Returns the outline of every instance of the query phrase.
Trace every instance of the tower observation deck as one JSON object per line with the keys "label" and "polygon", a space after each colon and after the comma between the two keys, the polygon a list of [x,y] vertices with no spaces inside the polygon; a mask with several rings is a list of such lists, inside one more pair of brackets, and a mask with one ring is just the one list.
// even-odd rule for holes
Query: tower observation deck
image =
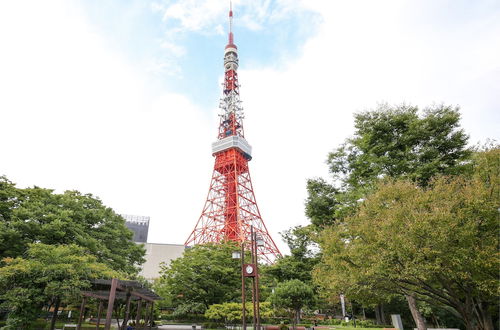
{"label": "tower observation deck", "polygon": [[239,87],[237,70],[239,65],[238,52],[237,47],[234,43],[232,27],[233,11],[230,7],[229,16],[229,39],[224,52],[224,73],[223,94],[219,105],[221,112],[217,139],[212,145],[212,153],[215,158],[215,164],[207,198],[198,222],[185,243],[187,246],[196,244],[215,243],[226,241],[243,242],[250,241],[251,225],[256,234],[265,243],[258,247],[258,257],[265,262],[272,262],[281,254],[263,222],[255,197],[251,180],[248,163],[252,158],[252,149],[244,136],[243,121],[244,117],[239,94]]}

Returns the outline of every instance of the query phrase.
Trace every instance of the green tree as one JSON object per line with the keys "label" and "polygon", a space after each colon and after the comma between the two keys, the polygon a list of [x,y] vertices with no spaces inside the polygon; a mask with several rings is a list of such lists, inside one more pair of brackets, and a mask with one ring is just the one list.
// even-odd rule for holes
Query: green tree
{"label": "green tree", "polygon": [[322,235],[323,261],[318,267],[318,277],[322,284],[338,292],[345,292],[360,299],[369,299],[364,295],[402,293],[407,297],[412,313],[416,311],[416,301],[421,300],[434,305],[446,306],[454,310],[462,319],[467,329],[493,329],[491,313],[498,310],[500,256],[498,251],[500,232],[498,224],[500,218],[498,208],[500,204],[500,148],[475,154],[473,165],[473,172],[453,177],[440,177],[428,182],[427,187],[420,187],[411,181],[403,180],[380,183],[374,193],[368,196],[354,216],[346,218],[343,223],[326,229]]}
{"label": "green tree", "polygon": [[287,244],[290,250],[290,254],[276,260],[275,264],[262,266],[262,271],[265,276],[264,283],[269,282],[270,278],[274,280],[274,284],[267,283],[268,286],[273,286],[278,282],[282,282],[294,279],[297,279],[312,285],[312,277],[311,272],[316,264],[320,260],[317,254],[318,246],[311,238],[314,233],[309,226],[297,226],[281,233],[282,237]]}
{"label": "green tree", "polygon": [[294,323],[299,323],[301,310],[304,307],[313,302],[314,294],[313,289],[307,284],[299,280],[296,279],[279,283],[271,297],[271,303],[275,306],[289,309],[294,312]]}
{"label": "green tree", "polygon": [[18,188],[11,182],[4,177],[0,177],[0,258],[22,256],[28,248],[29,244],[37,242],[48,244],[75,244],[83,247],[90,253],[97,257],[98,261],[107,264],[113,269],[131,274],[137,273],[139,265],[144,261],[143,257],[145,252],[143,247],[132,242],[132,232],[126,228],[124,219],[110,208],[104,206],[100,200],[89,194],[82,194],[76,191],[67,191],[62,194],[55,194],[53,190],[36,187],[23,189]]}
{"label": "green tree", "polygon": [[311,230],[311,226],[296,226],[281,233],[282,238],[287,244],[290,250],[290,254],[277,259],[274,264],[261,266],[261,272],[262,276],[260,281],[261,287],[261,298],[266,299],[270,296],[274,288],[280,283],[296,279],[305,283],[315,290],[317,289],[312,280],[312,271],[320,259],[318,252],[318,245],[312,240],[311,236],[316,234]]}
{"label": "green tree", "polygon": [[[329,226],[341,226],[344,219],[355,214],[364,198],[374,190],[379,180],[404,178],[411,181],[422,187],[427,186],[434,176],[444,174],[449,175],[463,173],[468,170],[471,151],[467,146],[468,137],[460,127],[460,115],[458,107],[439,105],[426,108],[420,113],[418,107],[403,105],[392,106],[383,103],[373,110],[355,114],[355,134],[327,156],[327,161],[334,184],[329,183],[322,179],[312,179],[307,182],[308,197],[306,201],[306,214],[311,221],[313,228],[319,233]],[[377,290],[367,293],[366,288],[376,288],[380,283],[363,282],[357,292],[362,293],[363,300],[371,305],[392,299],[392,295],[382,290]],[[333,292],[324,287],[322,294],[338,295],[341,291]],[[356,295],[357,290],[352,290],[352,294]],[[342,278],[338,278],[342,282],[346,281]]]}
{"label": "green tree", "polygon": [[346,140],[343,144],[328,155],[327,163],[333,179],[339,186],[327,183],[324,179],[312,179],[307,182],[308,197],[306,201],[306,214],[314,225],[320,229],[353,214],[362,198],[373,189],[374,184],[381,178],[406,178],[424,187],[434,176],[440,174],[459,174],[468,168],[467,163],[471,155],[471,149],[467,147],[468,137],[460,127],[460,115],[458,107],[439,105],[425,108],[420,116],[418,107],[403,105],[392,106],[384,104],[371,111],[359,113],[354,116],[355,126],[354,136]]}
{"label": "green tree", "polygon": [[391,106],[385,104],[380,106],[374,111],[363,112],[355,115],[355,134],[353,138],[347,140],[340,148],[329,154],[328,161],[331,173],[349,187],[362,187],[372,183],[382,176],[396,178],[407,178],[424,187],[436,174],[457,174],[463,169],[462,162],[470,157],[471,152],[467,147],[467,136],[459,125],[460,117],[459,108],[441,105],[425,108],[421,118],[418,113],[418,107],[405,105]]}
{"label": "green tree", "polygon": [[230,258],[232,253],[236,248],[233,243],[224,243],[222,244],[213,244],[197,245],[186,250],[181,258],[173,260],[169,266],[162,266],[161,277],[155,286],[164,297],[171,299],[173,306],[177,308],[176,315],[192,313],[203,314],[210,305],[233,301],[237,301],[241,294],[241,279],[240,260]]}
{"label": "green tree", "polygon": [[156,302],[155,306],[161,310],[165,310],[173,307],[173,298],[169,293],[168,289],[165,284],[163,279],[159,278],[155,278],[153,283],[152,286],[152,290],[161,297],[163,298],[163,299]]}
{"label": "green tree", "polygon": [[97,262],[97,258],[90,254],[84,248],[74,245],[48,245],[41,243],[29,244],[24,257],[8,258],[3,259],[4,266],[0,268],[0,299],[2,306],[9,310],[6,329],[27,329],[36,318],[46,302],[52,301],[57,307],[61,301],[71,301],[79,296],[80,290],[88,288],[92,279],[118,277],[118,273],[110,269],[107,265]]}
{"label": "green tree", "polygon": [[12,217],[12,212],[19,207],[22,201],[21,198],[21,190],[16,188],[15,185],[4,176],[0,176],[0,259],[9,256],[16,256],[20,254],[22,249],[19,249],[19,244],[15,243],[21,238],[21,234],[13,228],[10,228],[7,224]]}
{"label": "green tree", "polygon": [[324,180],[324,179],[319,178],[317,179],[309,179],[307,182],[307,191],[308,195],[305,206],[305,213],[313,225],[319,227],[323,227],[328,225],[332,225],[335,221],[335,211],[338,206],[339,202],[337,199],[337,195],[339,194],[339,190]]}

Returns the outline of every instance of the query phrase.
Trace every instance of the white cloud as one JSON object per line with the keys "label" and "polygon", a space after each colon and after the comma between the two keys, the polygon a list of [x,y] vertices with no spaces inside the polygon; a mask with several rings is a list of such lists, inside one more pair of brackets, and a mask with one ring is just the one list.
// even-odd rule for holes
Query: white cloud
{"label": "white cloud", "polygon": [[222,25],[220,24],[218,24],[215,28],[216,33],[219,35],[224,35],[224,29]]}
{"label": "white cloud", "polygon": [[[211,110],[198,108],[190,100],[190,95],[174,94],[153,82],[122,54],[116,52],[81,15],[81,9],[62,1],[31,2],[29,12],[21,2],[0,2],[0,38],[2,45],[0,56],[0,139],[2,146],[0,174],[5,174],[22,185],[37,185],[60,189],[77,189],[99,195],[105,203],[120,212],[152,216],[150,239],[157,242],[182,243],[195,225],[205,200],[213,167],[210,146],[217,129],[216,100]],[[284,12],[299,12],[305,8],[321,14],[319,33],[305,43],[299,57],[285,60],[279,69],[250,67],[251,59],[242,57],[240,75],[242,100],[246,111],[245,128],[246,136],[254,151],[250,165],[256,197],[265,222],[276,241],[278,232],[306,221],[303,212],[306,178],[327,175],[325,155],[352,133],[352,112],[373,107],[380,101],[426,105],[436,102],[462,105],[464,126],[474,142],[489,137],[498,138],[500,80],[500,23],[499,14],[493,11],[470,17],[466,22],[449,16],[443,2],[304,1],[280,0],[271,8],[266,0],[252,2],[235,1],[235,6],[246,6],[257,28],[268,20],[278,20]],[[153,5],[154,9],[179,22],[176,32],[197,31],[209,28],[220,31],[227,12],[227,2],[208,1],[180,1],[176,7],[163,3]],[[166,55],[150,66],[153,72],[177,72],[175,62]],[[182,55],[183,50],[176,40],[167,38],[164,44],[171,54]]]}
{"label": "white cloud", "polygon": [[192,31],[198,31],[206,28],[211,25],[216,25],[216,18],[224,12],[228,12],[227,3],[215,0],[205,0],[201,1],[197,0],[188,0],[166,5],[163,9],[163,20],[167,22],[174,20],[178,20],[183,30]]}
{"label": "white cloud", "polygon": [[[457,21],[448,30],[440,25],[446,10],[430,3],[419,5],[396,1],[384,3],[368,1],[344,2],[307,1],[308,6],[321,14],[323,23],[319,33],[305,44],[301,57],[287,62],[282,70],[246,68],[239,73],[243,87],[241,92],[246,112],[246,135],[254,150],[254,159],[251,164],[257,199],[268,227],[274,234],[293,225],[307,223],[304,213],[305,187],[306,179],[318,176],[329,177],[325,163],[327,154],[353,133],[353,113],[375,107],[381,101],[396,103],[406,102],[424,107],[435,102],[462,105],[463,126],[471,136],[471,143],[491,137],[499,139],[498,124],[500,120],[497,97],[500,93],[500,41],[500,20],[494,20],[498,13],[471,21],[464,25]],[[437,16],[435,21],[427,22],[429,13]]]}
{"label": "white cloud", "polygon": [[[59,190],[74,189],[100,196],[106,204],[121,213],[152,215],[151,236],[156,241],[182,243],[199,215],[208,185],[211,165],[210,142],[204,144],[199,141],[211,141],[215,135],[213,118],[208,117],[185,96],[171,93],[156,85],[120,54],[113,51],[82,17],[81,11],[64,1],[45,3],[33,1],[30,11],[26,11],[23,3],[13,2],[0,4],[0,38],[2,45],[0,56],[0,113],[2,149],[0,175],[4,174],[21,186],[36,185]],[[198,188],[196,182],[204,182],[203,188]]]}
{"label": "white cloud", "polygon": [[[154,3],[152,7],[154,11],[161,12],[164,21],[180,28],[181,31],[211,33],[218,31],[221,22],[226,23],[229,6],[229,2],[214,0],[186,0],[176,2],[166,1],[159,3]],[[280,0],[276,1],[266,0],[233,0],[234,14],[239,26],[254,30],[262,29],[263,25],[270,22],[275,23],[281,20],[289,19],[291,14],[297,13],[306,6],[299,0]]]}
{"label": "white cloud", "polygon": [[175,61],[171,59],[167,56],[166,57],[153,59],[148,62],[145,67],[146,72],[154,74],[162,77],[163,78],[168,76],[178,78],[182,77],[182,70],[179,64]]}
{"label": "white cloud", "polygon": [[[155,59],[150,66],[150,71],[155,72],[181,76],[182,68],[177,65],[179,57],[185,55],[186,51],[182,44],[190,34],[213,35],[222,35],[227,33],[229,24],[228,20],[229,2],[217,0],[196,0],[174,1],[165,0],[160,2],[153,2],[151,6],[152,11],[161,15],[165,30],[163,36],[159,42],[161,47],[165,50],[160,58]],[[252,31],[261,31],[268,25],[300,16],[301,12],[305,8],[300,0],[280,0],[276,1],[266,0],[233,0],[234,16],[238,26]],[[302,30],[307,27],[297,27]]]}
{"label": "white cloud", "polygon": [[185,55],[186,51],[186,49],[180,45],[179,45],[165,40],[160,43],[161,48],[165,49],[169,51],[175,56],[179,57]]}

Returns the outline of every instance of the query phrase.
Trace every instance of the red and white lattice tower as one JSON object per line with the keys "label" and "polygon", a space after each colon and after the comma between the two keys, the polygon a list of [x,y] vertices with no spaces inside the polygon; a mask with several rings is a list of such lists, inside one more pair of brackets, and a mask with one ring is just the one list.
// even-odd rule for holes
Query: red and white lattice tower
{"label": "red and white lattice tower", "polygon": [[220,104],[221,113],[218,134],[218,140],[212,144],[212,151],[215,158],[215,164],[207,199],[200,217],[194,229],[184,244],[188,246],[196,244],[215,243],[226,241],[242,242],[250,241],[250,229],[252,225],[255,232],[264,242],[263,246],[258,247],[258,254],[261,260],[271,262],[281,255],[277,247],[266,228],[256,202],[249,171],[248,163],[251,159],[251,147],[244,138],[243,119],[243,112],[239,95],[239,87],[237,71],[238,67],[238,59],[237,48],[234,43],[232,29],[232,7],[229,12],[229,42],[225,48],[224,59],[225,76],[223,94]]}

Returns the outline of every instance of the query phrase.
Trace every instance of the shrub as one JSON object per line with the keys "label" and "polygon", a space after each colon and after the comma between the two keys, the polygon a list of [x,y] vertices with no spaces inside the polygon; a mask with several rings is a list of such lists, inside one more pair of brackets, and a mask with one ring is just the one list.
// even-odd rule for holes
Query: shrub
{"label": "shrub", "polygon": [[[375,321],[369,320],[356,320],[356,325],[357,327],[368,328],[393,328],[393,325],[378,325],[373,322]],[[342,322],[342,325],[346,324],[348,326],[352,326],[354,325],[353,321],[349,321],[351,322]]]}
{"label": "shrub", "polygon": [[171,321],[175,319],[173,315],[171,314],[161,314],[159,317],[160,321],[161,320]]}
{"label": "shrub", "polygon": [[343,320],[333,318],[331,319],[326,319],[318,322],[318,324],[327,325],[340,325],[342,321]]}
{"label": "shrub", "polygon": [[288,330],[289,328],[290,327],[286,324],[282,323],[279,325],[279,330]]}

